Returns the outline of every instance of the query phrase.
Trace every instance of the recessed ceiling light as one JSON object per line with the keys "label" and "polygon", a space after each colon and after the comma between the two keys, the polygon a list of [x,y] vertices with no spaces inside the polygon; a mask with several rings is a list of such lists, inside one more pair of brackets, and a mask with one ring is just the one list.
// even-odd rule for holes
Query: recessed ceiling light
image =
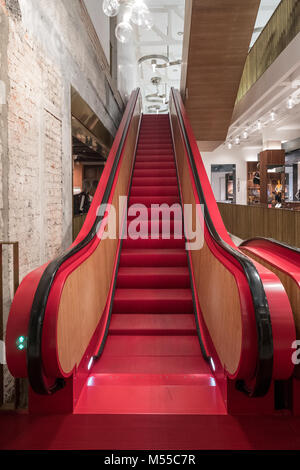
{"label": "recessed ceiling light", "polygon": [[178,31],[177,34],[179,36],[183,36],[184,32],[182,31]]}

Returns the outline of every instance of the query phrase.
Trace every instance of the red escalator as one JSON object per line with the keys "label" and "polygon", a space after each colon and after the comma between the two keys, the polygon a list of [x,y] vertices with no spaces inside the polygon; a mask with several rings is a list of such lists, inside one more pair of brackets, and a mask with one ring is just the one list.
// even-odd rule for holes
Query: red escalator
{"label": "red escalator", "polygon": [[[158,116],[141,115],[139,89],[132,93],[83,228],[70,249],[60,257],[28,274],[22,282],[14,299],[8,321],[6,342],[8,367],[15,377],[28,377],[30,385],[29,406],[30,413],[62,413],[81,418],[84,427],[89,426],[85,416],[129,415],[145,414],[149,416],[192,415],[202,417],[202,436],[210,416],[212,439],[216,426],[214,416],[228,417],[232,414],[275,414],[279,408],[296,415],[299,400],[296,393],[299,382],[294,375],[294,365],[291,360],[293,342],[296,338],[294,318],[288,297],[278,276],[263,265],[247,256],[233,244],[224,226],[206,174],[202,160],[179,94],[172,89],[170,97],[170,115]],[[191,208],[193,228],[198,227],[203,244],[195,245],[185,218]],[[109,237],[106,232],[110,217],[116,215],[116,237]],[[156,432],[151,427],[136,438],[139,443]],[[162,215],[172,215],[168,225]],[[99,419],[97,430],[101,428],[103,419]],[[183,421],[183,430],[188,427],[187,421]],[[126,429],[130,421],[122,421]],[[238,426],[238,436],[244,435]]]}
{"label": "red escalator", "polygon": [[[179,239],[174,238],[174,228],[181,226],[181,220],[173,220],[171,238],[163,239],[162,223],[152,218],[152,223],[157,223],[159,239],[124,240],[122,248],[109,333],[103,353],[94,367],[76,408],[76,413],[191,413],[212,414],[226,413],[224,402],[216,384],[209,366],[202,356],[197,334],[185,241],[183,237]],[[169,118],[169,115],[157,116],[144,116],[142,120],[133,175],[129,204],[142,204],[149,207],[154,201],[159,204],[167,203],[171,205],[179,202],[179,195]]]}
{"label": "red escalator", "polygon": [[[300,253],[300,249],[296,247],[293,247],[270,238],[258,237],[241,242],[239,248],[247,255],[258,262],[262,264],[277,275],[281,281],[286,291],[290,301],[294,316],[297,335],[297,340],[300,336]],[[300,376],[299,367],[297,367],[297,375]]]}

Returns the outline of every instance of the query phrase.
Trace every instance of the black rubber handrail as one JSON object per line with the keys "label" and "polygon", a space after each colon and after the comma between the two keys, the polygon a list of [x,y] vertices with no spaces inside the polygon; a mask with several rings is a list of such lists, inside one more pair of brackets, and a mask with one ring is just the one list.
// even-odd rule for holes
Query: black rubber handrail
{"label": "black rubber handrail", "polygon": [[249,239],[244,240],[239,246],[244,247],[246,247],[248,243],[250,243],[253,241],[257,240],[261,240],[266,241],[272,243],[289,250],[295,253],[300,254],[300,248],[289,245],[287,243],[279,241],[275,239],[271,238],[257,236]]}
{"label": "black rubber handrail", "polygon": [[[66,381],[62,378],[56,378],[53,383],[49,385],[43,371],[42,352],[42,335],[45,312],[50,291],[58,271],[63,264],[70,258],[87,246],[94,238],[105,214],[98,214],[87,236],[77,245],[73,247],[59,257],[48,264],[39,282],[34,298],[31,310],[28,330],[27,343],[27,365],[29,382],[34,392],[45,395],[50,395],[64,387]],[[108,202],[120,159],[127,134],[129,128],[140,90],[136,89],[132,94],[132,100],[124,128],[108,180],[101,204],[106,205]]]}
{"label": "black rubber handrail", "polygon": [[175,92],[173,87],[171,91],[175,106],[193,176],[199,200],[204,207],[204,218],[206,226],[214,242],[237,261],[240,265],[247,279],[249,286],[252,298],[255,316],[258,342],[257,346],[258,350],[258,355],[255,376],[248,384],[244,381],[238,381],[237,386],[250,397],[260,397],[265,395],[268,391],[272,382],[273,366],[273,339],[271,321],[269,307],[264,288],[258,272],[251,260],[240,252],[233,248],[221,238],[212,221],[206,201],[192,150],[181,111],[178,96],[179,92]]}

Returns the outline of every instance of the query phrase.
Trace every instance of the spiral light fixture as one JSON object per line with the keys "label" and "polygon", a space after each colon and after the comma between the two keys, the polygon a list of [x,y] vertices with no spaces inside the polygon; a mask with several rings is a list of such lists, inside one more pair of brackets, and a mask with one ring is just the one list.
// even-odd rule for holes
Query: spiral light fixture
{"label": "spiral light fixture", "polygon": [[123,20],[117,24],[115,31],[116,38],[122,43],[126,43],[130,41],[133,30],[132,24],[150,30],[153,25],[153,19],[148,7],[143,0],[103,0],[102,6],[104,14],[110,17],[117,16],[121,11],[121,7],[123,7]]}

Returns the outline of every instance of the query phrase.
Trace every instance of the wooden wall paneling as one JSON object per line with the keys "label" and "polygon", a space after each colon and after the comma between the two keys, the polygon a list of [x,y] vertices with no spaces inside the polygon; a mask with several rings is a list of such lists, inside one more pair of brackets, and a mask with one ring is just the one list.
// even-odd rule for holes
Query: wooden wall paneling
{"label": "wooden wall paneling", "polygon": [[[93,253],[76,269],[69,275],[64,285],[60,301],[57,323],[57,352],[60,365],[66,375],[73,370],[74,366],[79,364],[104,311],[111,283],[118,241],[118,239],[106,239],[101,241]],[[119,196],[126,196],[129,182],[136,141],[139,118],[139,108],[137,107],[130,127],[119,174],[112,201],[117,213],[117,222],[119,215]],[[118,223],[117,225],[117,238],[118,236]]]}
{"label": "wooden wall paneling", "polygon": [[239,0],[189,0],[186,4],[187,16],[192,5],[190,31],[185,31],[183,50],[185,51],[188,45],[188,53],[184,60],[187,64],[186,91],[181,88],[182,96],[186,98],[185,106],[197,140],[208,146],[207,150],[213,150],[217,145],[225,140],[230,122],[251,39],[260,1],[256,0],[250,0],[246,3]]}
{"label": "wooden wall paneling", "polygon": [[[225,368],[232,374],[237,370],[241,355],[242,345],[242,324],[240,298],[238,288],[234,277],[231,273],[212,253],[206,241],[201,249],[191,251],[192,257],[192,262],[199,302],[203,317],[221,362]],[[172,117],[172,123],[175,142],[175,149],[179,180],[181,185],[183,204],[192,204],[194,207],[196,203],[191,182],[191,178],[186,158],[185,149],[180,134],[180,129],[176,117],[173,112]]]}
{"label": "wooden wall paneling", "polygon": [[234,204],[218,203],[220,212],[228,232],[244,240],[260,236],[267,238],[272,238],[288,244],[292,246],[300,247],[300,211],[285,209],[278,209],[259,206],[238,205]]}

